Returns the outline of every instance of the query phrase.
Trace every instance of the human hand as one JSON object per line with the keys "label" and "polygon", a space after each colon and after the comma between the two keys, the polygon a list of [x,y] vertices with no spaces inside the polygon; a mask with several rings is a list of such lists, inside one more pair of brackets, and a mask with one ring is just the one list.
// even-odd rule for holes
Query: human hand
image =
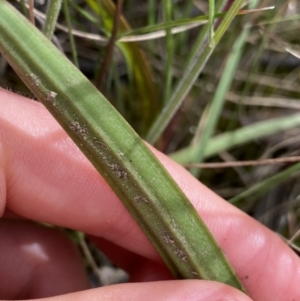
{"label": "human hand", "polygon": [[[171,174],[191,201],[213,234],[240,277],[249,294],[250,298],[230,287],[216,282],[197,280],[174,280],[155,250],[113,192],[41,104],[4,90],[0,90],[0,212],[3,217],[0,222],[0,299],[20,299],[39,298],[56,295],[51,301],[68,300],[131,300],[199,300],[203,301],[226,300],[285,301],[300,300],[300,260],[276,235],[242,212],[230,205],[196,180],[184,169],[157,151],[153,151]],[[114,285],[88,291],[88,283],[76,251],[63,235],[55,230],[39,227],[27,220],[41,221],[82,231],[92,236],[95,243],[118,265],[130,273],[131,283]]]}

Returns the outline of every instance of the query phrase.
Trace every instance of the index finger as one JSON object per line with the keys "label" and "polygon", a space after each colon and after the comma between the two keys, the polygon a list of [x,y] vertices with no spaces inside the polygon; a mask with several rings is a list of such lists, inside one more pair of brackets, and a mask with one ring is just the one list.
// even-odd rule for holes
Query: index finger
{"label": "index finger", "polygon": [[[42,105],[4,90],[0,90],[0,168],[0,213],[6,207],[14,212],[25,217],[83,231],[92,235],[104,238],[142,256],[159,262],[161,259],[137,225],[112,191]],[[300,266],[298,257],[273,233],[242,212],[230,205],[201,184],[184,169],[159,152],[153,150],[186,194],[210,229],[239,275],[251,297],[255,300],[296,300],[300,298],[300,289],[298,285],[300,278]]]}

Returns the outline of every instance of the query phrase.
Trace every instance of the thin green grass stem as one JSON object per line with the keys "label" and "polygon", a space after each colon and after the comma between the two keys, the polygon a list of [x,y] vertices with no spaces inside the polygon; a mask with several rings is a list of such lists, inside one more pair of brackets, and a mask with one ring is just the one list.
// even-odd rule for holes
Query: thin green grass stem
{"label": "thin green grass stem", "polygon": [[[178,38],[176,40],[175,48],[178,49],[179,54],[182,56],[182,55],[186,55],[186,48],[185,46],[188,42],[188,35],[185,31],[184,33],[180,34]],[[185,2],[185,6],[183,10],[183,14],[182,17],[185,18],[192,19],[190,18],[194,4],[194,0],[188,0],[186,1]],[[180,12],[177,14],[182,13],[180,8]]]}
{"label": "thin green grass stem", "polygon": [[[249,29],[242,31],[242,32],[235,42],[225,67],[223,71],[222,76],[218,85],[215,93],[212,100],[208,105],[208,113],[201,118],[193,140],[191,145],[199,145],[199,151],[195,158],[195,163],[201,163],[204,159],[204,155],[208,144],[211,137],[214,133],[223,108],[226,100],[226,95],[230,88],[237,68],[242,54],[243,47],[247,38],[249,33]],[[200,168],[193,168],[189,171],[197,178],[200,174]],[[205,126],[199,126],[205,124]]]}
{"label": "thin green grass stem", "polygon": [[[164,103],[168,102],[171,89],[172,79],[172,73],[173,75],[172,69],[174,53],[174,45],[173,36],[170,28],[166,29],[166,49],[165,70],[165,83],[163,86],[163,97]],[[165,23],[167,23],[171,21],[172,15],[172,1],[170,0],[164,0],[163,3],[163,7],[164,19]]]}
{"label": "thin green grass stem", "polygon": [[[203,43],[200,48],[200,56],[198,52],[193,56],[182,77],[172,94],[170,101],[166,104],[164,108],[154,123],[151,127],[146,137],[146,139],[150,144],[154,144],[158,139],[167,126],[177,110],[182,103],[185,97],[193,85],[195,81],[198,77],[200,73],[203,69],[207,61],[213,52],[213,47],[212,49],[206,41],[206,43],[203,50]],[[232,5],[216,31],[214,37],[215,45],[217,45],[225,33],[234,18],[238,12],[243,3],[243,0],[236,0]]]}
{"label": "thin green grass stem", "polygon": [[29,13],[27,8],[26,7],[25,0],[20,0],[20,4],[21,10],[23,14],[26,18],[29,18]]}
{"label": "thin green grass stem", "polygon": [[292,176],[292,174],[300,170],[300,163],[297,163],[286,169],[267,179],[256,184],[250,188],[236,196],[230,199],[229,202],[237,206],[239,206],[242,201],[247,205],[247,203],[246,199],[249,198],[253,199],[254,197],[258,197],[262,195],[271,189],[284,181],[288,180],[288,178]]}
{"label": "thin green grass stem", "polygon": [[73,60],[74,64],[78,69],[79,67],[77,52],[73,34],[72,33],[72,26],[71,21],[68,4],[69,1],[67,0],[63,0],[63,9],[65,16],[68,28],[68,34],[70,42],[72,55]]}
{"label": "thin green grass stem", "polygon": [[68,0],[69,5],[71,6],[79,13],[89,21],[94,24],[97,25],[99,23],[97,19],[89,12],[85,9],[82,8],[72,0]]}
{"label": "thin green grass stem", "polygon": [[[275,134],[279,132],[298,127],[300,126],[300,113],[287,116],[268,120],[255,123],[233,131],[224,133],[214,137],[210,139],[204,153],[204,158],[208,158],[221,152],[227,150],[229,150],[235,147],[269,135]],[[202,146],[200,144],[188,147],[173,153],[169,155],[171,158],[181,164],[193,163]]]}
{"label": "thin green grass stem", "polygon": [[209,45],[212,49],[213,48],[215,47],[214,36],[214,25],[215,21],[214,17],[215,13],[215,0],[209,0]]}
{"label": "thin green grass stem", "polygon": [[[154,33],[158,31],[163,30],[171,29],[182,26],[187,26],[193,24],[197,24],[195,25],[200,26],[209,22],[209,16],[207,15],[203,15],[192,18],[184,18],[176,20],[172,20],[168,22],[166,22],[150,25],[125,32],[121,35],[120,34],[119,41],[123,37],[134,35],[139,35],[143,34]],[[219,13],[215,15],[215,19],[223,18],[226,14],[227,13]],[[177,45],[175,48],[180,46]],[[179,38],[177,38],[178,42]]]}
{"label": "thin green grass stem", "polygon": [[[215,93],[211,102],[208,106],[208,114],[203,114],[203,118],[201,118],[195,135],[192,141],[191,145],[194,146],[198,144],[199,153],[196,154],[195,159],[195,163],[200,163],[204,160],[206,149],[212,136],[214,132],[221,114],[223,107],[225,103],[225,97],[231,86],[237,68],[241,58],[243,49],[250,31],[250,27],[246,26],[242,31],[237,39],[234,44],[225,67],[222,73],[222,76]],[[201,169],[197,168],[193,168],[189,170],[195,177],[199,177]],[[258,1],[252,1],[250,8],[254,8],[257,4]]]}
{"label": "thin green grass stem", "polygon": [[[150,26],[152,26],[156,24],[156,6],[157,4],[155,0],[148,0],[147,3],[147,10],[148,14],[147,23],[147,27]],[[149,42],[148,40],[149,58],[151,61],[155,56],[155,45],[154,41],[150,40]]]}
{"label": "thin green grass stem", "polygon": [[156,9],[156,1],[154,0],[150,0],[146,1],[148,2],[148,25],[152,25],[156,23],[156,13],[155,15]]}
{"label": "thin green grass stem", "polygon": [[50,40],[52,39],[53,34],[56,24],[59,13],[61,8],[62,0],[49,0],[48,3],[48,5],[46,13],[46,19],[43,30],[44,35]]}

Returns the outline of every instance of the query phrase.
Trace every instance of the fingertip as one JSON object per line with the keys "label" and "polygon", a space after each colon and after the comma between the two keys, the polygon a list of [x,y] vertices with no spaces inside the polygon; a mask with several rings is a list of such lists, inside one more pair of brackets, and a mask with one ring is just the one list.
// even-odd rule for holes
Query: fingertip
{"label": "fingertip", "polygon": [[242,292],[230,286],[220,283],[211,281],[197,280],[184,280],[179,292],[174,299],[169,300],[176,301],[182,301],[186,300],[191,301],[213,301],[217,300],[228,301],[251,301],[251,299]]}
{"label": "fingertip", "polygon": [[0,223],[0,268],[0,299],[4,300],[47,297],[74,292],[86,289],[90,287],[80,254],[76,247],[65,233],[57,229],[42,227],[28,221],[11,218],[3,218]]}
{"label": "fingertip", "polygon": [[72,294],[57,297],[54,301],[68,301],[95,300],[110,301],[114,300],[123,301],[154,301],[222,301],[252,301],[249,297],[245,295],[241,292],[233,288],[220,283],[197,280],[180,280],[175,281],[166,281],[142,283],[131,283],[114,285]]}

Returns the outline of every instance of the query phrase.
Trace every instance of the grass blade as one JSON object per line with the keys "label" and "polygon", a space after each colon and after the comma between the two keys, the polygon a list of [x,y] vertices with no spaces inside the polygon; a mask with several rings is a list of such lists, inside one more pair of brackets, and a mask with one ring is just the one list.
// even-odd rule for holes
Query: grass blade
{"label": "grass blade", "polygon": [[[195,27],[190,27],[188,26],[193,24],[199,26],[209,23],[209,20],[210,16],[208,15],[200,15],[200,16],[189,18],[185,18],[177,20],[171,20],[166,22],[155,24],[149,25],[141,28],[133,29],[123,33],[119,36],[119,41],[123,41],[125,37],[137,35],[145,35],[150,33],[154,33],[162,30],[173,29],[179,29],[180,27],[193,28]],[[246,13],[250,13],[257,12],[257,10],[252,9],[254,10],[240,10],[237,14],[237,16],[245,15]],[[223,13],[215,13],[214,16],[214,20],[225,17],[227,13]],[[274,7],[269,7],[271,8],[267,8],[267,9],[271,9]]]}
{"label": "grass blade", "polygon": [[[204,153],[204,158],[207,158],[217,154],[225,150],[228,150],[236,146],[252,141],[253,139],[257,139],[283,131],[300,126],[300,113],[295,114],[283,117],[271,119],[269,120],[258,122],[234,131],[225,133],[212,138],[209,142]],[[186,148],[169,155],[172,159],[181,164],[191,163],[194,162],[197,155],[200,151],[201,145],[191,146]]]}
{"label": "grass blade", "polygon": [[[300,170],[300,163],[297,163],[288,168],[281,172],[263,181],[256,184],[245,191],[234,197],[229,200],[229,202],[238,206],[240,202],[244,200],[248,197],[257,197],[261,195],[289,178],[292,174]],[[247,205],[247,201],[245,204]]]}
{"label": "grass blade", "polygon": [[209,45],[212,49],[213,48],[215,47],[214,36],[214,24],[215,18],[214,20],[215,10],[215,0],[209,0]]}
{"label": "grass blade", "polygon": [[[167,51],[166,55],[165,72],[165,82],[163,90],[164,94],[163,96],[164,104],[168,102],[171,89],[172,79],[172,67],[174,52],[174,45],[172,33],[170,28],[166,30],[166,47]],[[170,0],[164,0],[163,3],[163,7],[164,17],[166,22],[170,22],[171,21],[172,9],[171,10],[172,4]]]}
{"label": "grass blade", "polygon": [[75,44],[74,37],[72,34],[72,26],[71,21],[68,4],[68,0],[63,0],[63,9],[65,16],[68,28],[68,34],[70,42],[72,55],[73,61],[76,67],[79,68],[76,46]]}
{"label": "grass blade", "polygon": [[86,78],[33,26],[6,1],[0,0],[0,51],[30,89],[52,114],[105,179],[135,219],[156,248],[176,278],[203,278],[223,282],[242,290],[243,288],[219,247],[198,214],[174,181],[137,134],[132,129],[120,115]]}
{"label": "grass blade", "polygon": [[62,0],[50,0],[48,4],[46,15],[46,20],[44,25],[43,32],[46,37],[51,40],[56,24],[59,13],[61,8]]}
{"label": "grass blade", "polygon": [[102,61],[101,67],[99,71],[98,77],[96,80],[96,87],[101,91],[103,90],[101,89],[106,73],[112,57],[117,36],[119,29],[120,18],[122,13],[123,4],[123,0],[117,0],[116,7],[113,20],[113,25],[110,38],[108,44],[106,48],[105,54]]}
{"label": "grass blade", "polygon": [[[201,163],[204,158],[205,150],[208,143],[210,139],[214,132],[225,102],[226,98],[225,99],[226,94],[230,88],[236,69],[240,60],[241,54],[241,48],[244,44],[249,32],[243,31],[239,38],[237,39],[224,69],[223,75],[217,87],[217,89],[210,104],[208,104],[208,113],[203,116],[198,124],[204,124],[204,117],[206,121],[204,129],[201,132],[201,136],[200,134],[194,137],[192,144],[197,145],[195,144],[201,145],[197,154],[194,162]],[[190,171],[194,176],[198,176],[200,169],[196,169],[192,168]]]}
{"label": "grass blade", "polygon": [[[140,100],[138,106],[136,116],[140,116],[140,129],[137,130],[141,134],[145,133],[152,123],[158,111],[160,104],[156,86],[153,80],[152,71],[148,62],[145,54],[137,43],[129,43],[117,42],[117,46],[121,49],[125,58],[129,72],[133,77],[134,81],[134,85]],[[109,0],[95,1],[97,0],[87,0],[87,2],[94,11],[101,19],[105,28],[108,32],[112,31],[114,17],[116,8],[113,2]],[[126,19],[122,16],[120,20],[118,35],[128,31],[131,29]]]}
{"label": "grass blade", "polygon": [[[146,137],[146,139],[149,143],[154,144],[160,136],[167,126],[177,110],[205,65],[207,61],[213,52],[213,48],[210,47],[209,43],[206,43],[203,50],[199,56],[199,53],[195,53],[194,58],[190,60],[188,65],[187,70],[178,84],[170,100],[165,107],[157,119],[151,127]],[[214,35],[214,41],[216,46],[220,40],[223,36],[232,21],[238,12],[243,3],[243,0],[236,0],[232,5]]]}

